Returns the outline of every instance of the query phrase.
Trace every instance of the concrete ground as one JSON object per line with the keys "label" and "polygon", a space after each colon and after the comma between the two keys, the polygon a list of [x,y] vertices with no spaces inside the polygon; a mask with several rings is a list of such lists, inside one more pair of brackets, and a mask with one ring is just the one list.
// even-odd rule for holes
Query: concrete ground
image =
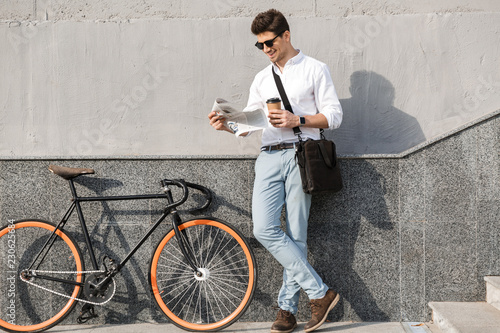
{"label": "concrete ground", "polygon": [[[327,322],[314,332],[322,333],[331,332],[354,333],[437,333],[441,332],[431,324],[417,323],[410,323],[386,322],[382,323],[378,322],[367,322],[359,323],[349,322],[331,323]],[[63,325],[52,328],[48,332],[96,333],[134,333],[138,332],[157,333],[184,333],[185,331],[171,324],[159,324],[143,323],[141,324],[117,325]],[[226,333],[236,333],[240,332],[259,333],[270,333],[270,328],[272,323],[262,322],[238,322],[220,332]],[[303,332],[304,323],[299,323],[298,327],[293,332]]]}

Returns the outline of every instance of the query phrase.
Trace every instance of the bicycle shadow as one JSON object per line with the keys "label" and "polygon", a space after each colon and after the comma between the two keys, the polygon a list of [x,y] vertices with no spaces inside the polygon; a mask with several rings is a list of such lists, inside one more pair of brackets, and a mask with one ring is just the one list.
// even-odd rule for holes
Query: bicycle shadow
{"label": "bicycle shadow", "polygon": [[[101,316],[92,322],[100,321],[107,324],[120,324],[137,322],[140,312],[151,309],[151,299],[142,297],[137,284],[142,285],[142,290],[149,290],[148,275],[143,269],[146,265],[142,261],[138,251],[122,269],[115,278],[117,285],[117,291],[112,301],[104,307],[106,309],[105,317]],[[131,209],[115,209],[106,201],[100,201],[101,208],[100,216],[95,219],[86,219],[90,237],[92,240],[98,265],[101,265],[101,260],[105,255],[119,262],[131,251],[138,241],[131,241],[130,233],[124,232],[125,227],[142,228],[138,226],[122,226],[116,218],[121,215],[130,216],[143,216],[147,218],[152,212],[151,210]],[[73,181],[95,193],[99,197],[108,195],[106,191],[124,186],[122,181],[113,179],[93,177],[78,177]],[[142,236],[145,232],[139,232],[133,233]],[[83,246],[87,252],[86,258],[88,262],[88,249]]]}
{"label": "bicycle shadow", "polygon": [[216,211],[221,207],[225,207],[241,215],[246,217],[251,218],[251,214],[249,211],[235,205],[230,202],[223,197],[219,196],[217,196],[217,200],[216,200],[212,210],[215,212]]}

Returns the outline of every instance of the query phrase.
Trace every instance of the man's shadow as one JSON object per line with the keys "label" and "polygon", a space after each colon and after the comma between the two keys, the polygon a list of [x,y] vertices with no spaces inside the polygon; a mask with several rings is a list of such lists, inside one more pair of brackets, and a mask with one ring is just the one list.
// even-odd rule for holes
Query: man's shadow
{"label": "man's shadow", "polygon": [[[312,260],[320,275],[325,277],[325,282],[340,293],[351,307],[338,306],[331,315],[333,320],[345,319],[357,321],[388,321],[397,319],[399,293],[397,267],[397,228],[392,224],[397,222],[397,186],[392,182],[387,182],[382,174],[392,174],[387,168],[391,168],[393,164],[382,160],[350,159],[341,159],[340,163],[344,184],[342,192],[334,194],[317,195],[313,197],[309,227],[309,247]],[[341,127],[328,135],[334,139],[339,154],[371,154],[400,153],[424,141],[425,137],[417,120],[394,106],[395,92],[394,86],[385,78],[377,73],[366,71],[358,71],[351,74],[349,88],[352,98],[341,100],[344,115]],[[346,310],[354,313],[345,314]]]}
{"label": "man's shadow", "polygon": [[354,72],[350,78],[350,86],[349,90],[352,98],[340,100],[343,110],[343,120],[340,128],[328,134],[337,143],[339,154],[387,154],[400,153],[427,140],[416,118],[393,106],[396,95],[394,87],[391,82],[384,77],[374,72],[362,70]]}
{"label": "man's shadow", "polygon": [[[350,308],[343,305],[336,307],[330,316],[333,321],[345,320],[362,321],[388,321],[395,319],[389,315],[393,307],[381,309],[377,303],[382,298],[399,300],[399,294],[395,291],[393,296],[387,286],[391,287],[397,277],[387,273],[393,271],[394,258],[392,249],[398,229],[394,227],[390,212],[386,202],[387,189],[385,179],[369,161],[357,160],[347,162],[340,160],[344,184],[344,188],[340,193],[315,195],[312,202],[308,233],[310,257],[314,261],[313,266],[323,278],[325,283],[341,295],[341,305],[345,300],[350,304]],[[390,265],[390,269],[384,269],[386,265]]]}

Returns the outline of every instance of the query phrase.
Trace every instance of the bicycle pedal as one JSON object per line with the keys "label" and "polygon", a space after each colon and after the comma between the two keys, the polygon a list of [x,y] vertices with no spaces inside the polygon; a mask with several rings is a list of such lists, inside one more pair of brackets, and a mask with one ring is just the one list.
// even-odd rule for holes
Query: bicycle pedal
{"label": "bicycle pedal", "polygon": [[77,319],[77,322],[80,324],[86,323],[89,320],[98,317],[98,316],[95,312],[95,310],[94,305],[86,303],[86,304],[83,305],[80,314]]}
{"label": "bicycle pedal", "polygon": [[117,269],[118,265],[114,259],[106,255],[104,255],[102,259],[102,266],[104,267],[104,271],[107,272],[112,271],[110,272],[115,272]]}

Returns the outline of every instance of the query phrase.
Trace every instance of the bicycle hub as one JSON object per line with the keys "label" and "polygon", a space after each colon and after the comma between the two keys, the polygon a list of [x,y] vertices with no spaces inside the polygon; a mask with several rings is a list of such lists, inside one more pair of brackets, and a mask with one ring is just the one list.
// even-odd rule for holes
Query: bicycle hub
{"label": "bicycle hub", "polygon": [[210,277],[210,273],[208,269],[202,268],[198,268],[198,270],[199,271],[195,272],[194,276],[197,281],[206,281]]}

